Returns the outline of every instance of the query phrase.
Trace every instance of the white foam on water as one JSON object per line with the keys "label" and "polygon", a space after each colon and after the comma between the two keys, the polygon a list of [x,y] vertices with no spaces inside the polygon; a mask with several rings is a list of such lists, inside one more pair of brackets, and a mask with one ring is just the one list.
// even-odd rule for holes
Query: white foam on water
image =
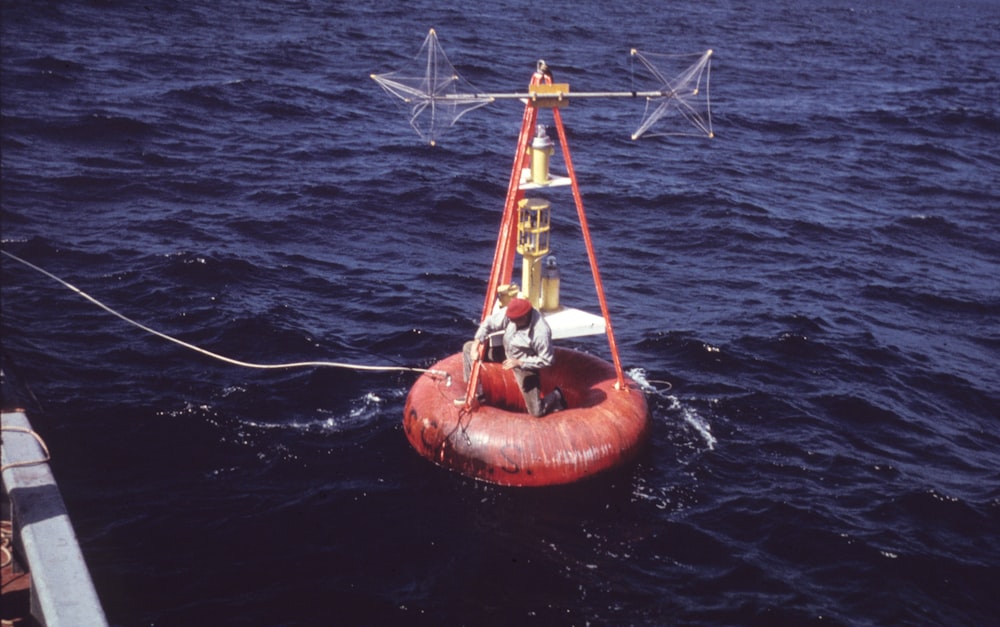
{"label": "white foam on water", "polygon": [[644,368],[633,368],[627,373],[640,387],[644,392],[655,395],[669,402],[667,409],[679,413],[683,421],[697,432],[709,450],[714,450],[717,440],[711,432],[711,425],[707,419],[700,415],[694,407],[684,404],[676,395],[668,394],[663,390],[656,388],[648,379]]}

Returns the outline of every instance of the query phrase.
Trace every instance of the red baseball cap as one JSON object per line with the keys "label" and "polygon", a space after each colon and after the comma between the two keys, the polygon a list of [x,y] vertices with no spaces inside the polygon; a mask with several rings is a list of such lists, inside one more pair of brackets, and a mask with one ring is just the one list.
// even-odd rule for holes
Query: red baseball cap
{"label": "red baseball cap", "polygon": [[533,309],[530,301],[524,298],[514,298],[509,303],[507,307],[507,317],[511,319],[519,318],[529,313]]}

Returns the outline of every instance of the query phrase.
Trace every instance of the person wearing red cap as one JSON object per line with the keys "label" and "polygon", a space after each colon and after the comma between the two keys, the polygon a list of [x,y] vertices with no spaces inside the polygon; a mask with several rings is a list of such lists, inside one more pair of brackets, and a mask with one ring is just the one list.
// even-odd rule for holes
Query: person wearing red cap
{"label": "person wearing red cap", "polygon": [[[533,308],[529,300],[517,297],[510,300],[505,308],[500,309],[483,321],[475,335],[475,339],[466,343],[464,347],[464,377],[467,382],[471,374],[472,362],[478,357],[479,347],[491,334],[503,331],[503,352],[488,347],[484,352],[484,361],[502,361],[504,369],[513,371],[525,401],[528,411],[532,416],[539,417],[567,406],[561,392],[558,388],[542,399],[540,385],[540,371],[554,363],[554,350],[552,345],[551,330],[539,312]],[[461,397],[455,401],[456,405],[465,405],[466,399]]]}

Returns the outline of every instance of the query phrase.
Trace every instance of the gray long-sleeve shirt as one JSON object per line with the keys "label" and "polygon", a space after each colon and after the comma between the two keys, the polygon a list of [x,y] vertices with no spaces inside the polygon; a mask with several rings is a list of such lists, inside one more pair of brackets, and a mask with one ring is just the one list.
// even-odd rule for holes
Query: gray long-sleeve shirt
{"label": "gray long-sleeve shirt", "polygon": [[550,328],[537,310],[532,310],[530,323],[521,330],[506,316],[505,309],[500,309],[484,320],[477,331],[475,338],[478,342],[483,342],[493,332],[504,330],[503,343],[506,357],[521,360],[522,368],[536,370],[550,366],[555,362]]}

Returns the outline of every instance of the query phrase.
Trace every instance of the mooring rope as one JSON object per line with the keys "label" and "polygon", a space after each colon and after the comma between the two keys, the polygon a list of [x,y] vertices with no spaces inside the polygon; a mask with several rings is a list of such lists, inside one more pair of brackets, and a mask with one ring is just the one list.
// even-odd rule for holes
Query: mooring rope
{"label": "mooring rope", "polygon": [[51,455],[46,444],[39,434],[33,430],[28,428],[14,425],[1,425],[0,430],[7,432],[13,432],[24,433],[32,436],[36,441],[44,454],[44,457],[32,460],[18,461],[7,464],[0,467],[0,473],[4,472],[8,469],[11,468],[35,465],[45,463],[51,459]]}
{"label": "mooring rope", "polygon": [[0,250],[2,254],[56,281],[98,307],[126,322],[148,333],[198,353],[229,364],[254,369],[287,369],[311,367],[326,367],[360,371],[391,372],[389,371],[424,373],[445,378],[450,386],[450,375],[444,371],[403,366],[378,366],[355,364],[331,361],[307,361],[272,364],[265,364],[242,361],[221,355],[189,343],[151,328],[120,313],[61,278],[32,263],[25,260],[5,250]]}

